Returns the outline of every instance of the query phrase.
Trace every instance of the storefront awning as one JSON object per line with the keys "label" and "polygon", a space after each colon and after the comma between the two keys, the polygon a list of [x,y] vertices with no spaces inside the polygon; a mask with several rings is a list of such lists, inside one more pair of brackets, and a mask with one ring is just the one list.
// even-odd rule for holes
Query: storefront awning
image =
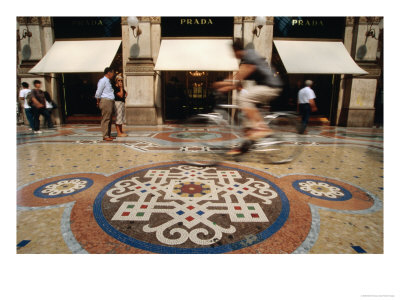
{"label": "storefront awning", "polygon": [[171,71],[234,71],[239,69],[238,61],[235,57],[232,48],[232,40],[218,39],[173,39],[169,40],[162,40],[158,58],[154,70]]}
{"label": "storefront awning", "polygon": [[116,54],[121,43],[121,40],[87,40],[83,41],[56,41],[45,55],[28,73],[73,73],[96,72],[103,72],[106,67],[110,66]]}
{"label": "storefront awning", "polygon": [[369,74],[358,66],[351,57],[342,42],[320,41],[297,41],[275,40],[274,43],[282,61],[288,74]]}

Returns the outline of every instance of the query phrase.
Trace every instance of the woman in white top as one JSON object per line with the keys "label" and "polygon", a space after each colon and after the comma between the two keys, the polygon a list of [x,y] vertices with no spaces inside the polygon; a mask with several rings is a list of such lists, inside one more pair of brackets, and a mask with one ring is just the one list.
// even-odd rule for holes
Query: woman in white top
{"label": "woman in white top", "polygon": [[30,127],[29,130],[31,130],[34,128],[33,121],[33,115],[32,110],[27,101],[26,95],[27,96],[31,91],[29,88],[29,84],[25,82],[22,82],[22,88],[19,93],[19,96],[20,100],[24,101],[23,107],[24,107],[26,117],[28,121]]}

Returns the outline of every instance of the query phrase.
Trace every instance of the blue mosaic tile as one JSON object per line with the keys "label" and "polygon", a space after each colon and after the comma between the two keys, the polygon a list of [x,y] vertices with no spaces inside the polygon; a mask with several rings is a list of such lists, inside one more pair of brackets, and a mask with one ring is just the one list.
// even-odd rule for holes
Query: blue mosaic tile
{"label": "blue mosaic tile", "polygon": [[358,246],[350,246],[358,253],[367,253],[362,247]]}
{"label": "blue mosaic tile", "polygon": [[30,243],[31,240],[22,240],[21,242],[17,244],[17,248],[21,248],[25,246],[29,243]]}

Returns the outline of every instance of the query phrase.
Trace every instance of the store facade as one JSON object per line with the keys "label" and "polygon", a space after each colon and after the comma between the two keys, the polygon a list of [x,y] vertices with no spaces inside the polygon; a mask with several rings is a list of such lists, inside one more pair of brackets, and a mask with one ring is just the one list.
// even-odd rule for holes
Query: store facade
{"label": "store facade", "polygon": [[[92,97],[102,69],[109,64],[124,74],[125,86],[129,95],[126,101],[127,124],[160,124],[181,119],[189,114],[206,111],[210,106],[211,83],[235,72],[238,64],[229,45],[233,38],[242,38],[246,48],[253,48],[269,62],[284,79],[286,84],[285,91],[281,98],[288,108],[295,106],[295,95],[300,83],[309,78],[314,80],[319,111],[333,125],[371,127],[374,122],[377,87],[382,78],[382,56],[380,18],[345,17],[337,18],[266,17],[263,27],[255,27],[255,17],[138,17],[139,23],[134,29],[129,25],[127,17],[89,18],[52,18],[48,17],[28,18],[17,17],[17,27],[21,33],[26,26],[32,33],[32,37],[19,41],[18,82],[34,80],[39,77],[45,83],[44,87],[63,108],[58,114],[59,123],[68,122],[68,117],[76,115],[88,116],[99,114]],[[68,59],[59,69],[51,69],[49,56],[60,42],[84,42],[81,54]],[[308,53],[315,51],[311,59],[319,58],[324,62],[316,64],[321,68],[309,69],[294,62],[305,62],[310,58],[299,56],[301,47],[311,47]],[[94,49],[109,49],[104,57]],[[324,41],[329,49],[323,50],[317,46]],[[236,94],[232,93],[228,100],[234,102]],[[80,60],[75,66],[70,60]],[[319,54],[329,52],[327,58]],[[100,43],[92,47],[89,42]],[[331,69],[333,65],[343,67]],[[75,47],[79,44],[69,44]]]}

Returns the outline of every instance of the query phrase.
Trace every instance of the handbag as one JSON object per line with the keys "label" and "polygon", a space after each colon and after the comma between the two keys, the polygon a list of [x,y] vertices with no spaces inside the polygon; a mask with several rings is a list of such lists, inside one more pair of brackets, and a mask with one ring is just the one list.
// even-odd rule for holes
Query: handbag
{"label": "handbag", "polygon": [[52,100],[51,99],[51,103],[53,107],[53,109],[59,108],[58,107],[58,105]]}
{"label": "handbag", "polygon": [[56,109],[58,107],[56,103],[52,100],[48,92],[45,91],[44,94],[46,101],[50,103],[53,106],[52,109]]}

